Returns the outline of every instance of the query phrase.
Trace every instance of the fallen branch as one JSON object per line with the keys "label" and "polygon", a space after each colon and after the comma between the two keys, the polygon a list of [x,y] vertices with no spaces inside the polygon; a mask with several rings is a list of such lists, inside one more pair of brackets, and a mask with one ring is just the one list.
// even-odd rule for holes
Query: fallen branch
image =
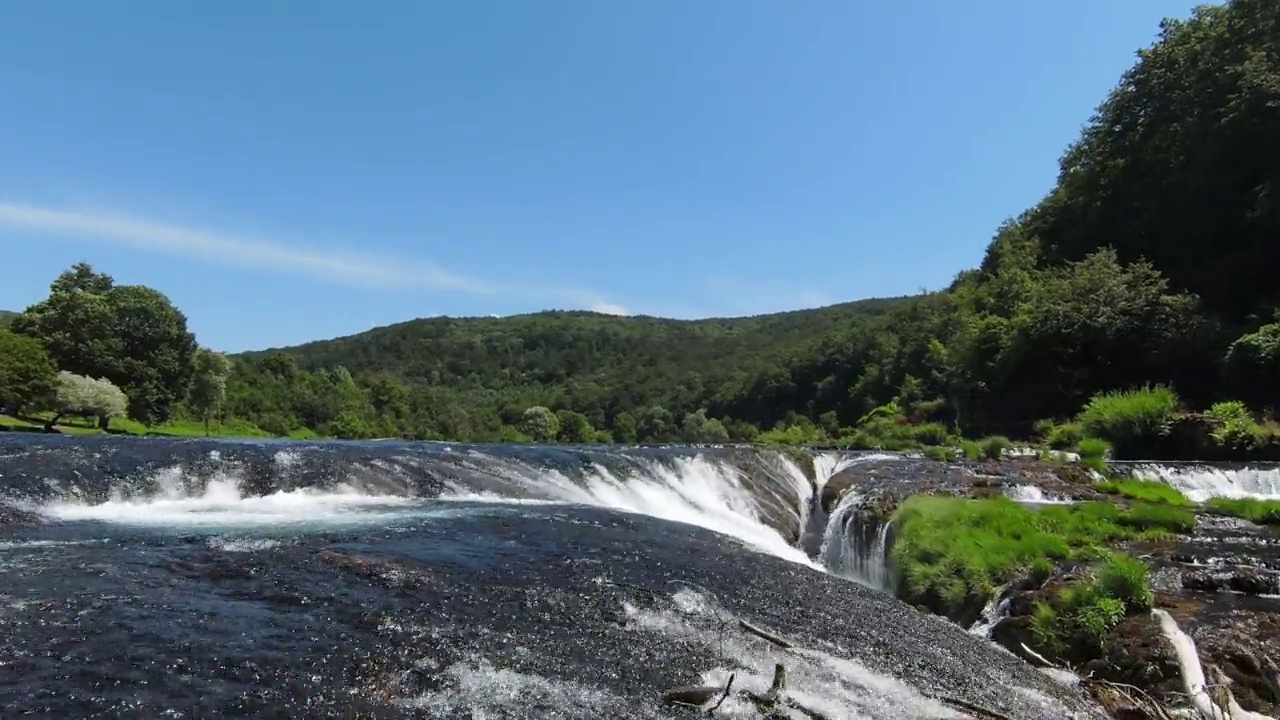
{"label": "fallen branch", "polygon": [[787,649],[793,648],[794,644],[778,635],[766,631],[752,625],[744,620],[739,619],[739,627],[743,630],[778,646]]}
{"label": "fallen branch", "polygon": [[1158,720],[1173,720],[1173,717],[1163,704],[1154,699],[1148,692],[1136,686],[1091,677],[1085,679],[1082,684],[1086,686],[1091,695],[1096,695],[1099,687],[1109,690]]}
{"label": "fallen branch", "polygon": [[664,693],[663,704],[697,707],[702,707],[722,691],[719,686],[698,686],[693,685],[674,688]]}
{"label": "fallen branch", "polygon": [[1056,669],[1062,669],[1041,655],[1030,648],[1024,643],[1019,643],[1023,651],[1030,657],[1042,663],[1046,667]]}
{"label": "fallen branch", "polygon": [[932,695],[928,695],[931,699],[958,710],[970,713],[989,720],[1013,720],[1009,716],[973,703],[957,698],[953,698],[948,696]]}
{"label": "fallen branch", "polygon": [[707,710],[707,714],[710,715],[718,709],[729,696],[736,675],[731,673],[724,689],[723,693],[720,698],[714,706]]}

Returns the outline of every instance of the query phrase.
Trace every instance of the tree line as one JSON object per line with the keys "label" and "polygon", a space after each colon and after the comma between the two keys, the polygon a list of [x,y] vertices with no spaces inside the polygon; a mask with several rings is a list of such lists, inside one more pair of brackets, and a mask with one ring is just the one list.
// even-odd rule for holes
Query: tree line
{"label": "tree line", "polygon": [[[504,318],[432,318],[393,325],[346,338],[226,358],[198,348],[180,313],[153,289],[113,285],[109,278],[80,265],[55,280],[48,298],[14,318],[9,345],[38,343],[57,370],[112,382],[126,395],[128,417],[150,424],[178,416],[278,435],[435,438],[464,441],[649,442],[777,441],[889,447],[950,444],[958,436],[1033,436],[1066,444],[1088,428],[1124,445],[1115,412],[1167,434],[1180,417],[1201,417],[1206,433],[1229,433],[1236,445],[1276,446],[1273,416],[1280,402],[1280,263],[1280,139],[1271,129],[1280,126],[1280,10],[1273,0],[1234,0],[1161,23],[1160,38],[1127,71],[1061,158],[1058,183],[1040,203],[998,227],[979,267],[962,272],[945,291],[756,317],[686,321],[556,311]],[[0,370],[0,395],[19,406],[49,395],[48,383],[16,391]]]}

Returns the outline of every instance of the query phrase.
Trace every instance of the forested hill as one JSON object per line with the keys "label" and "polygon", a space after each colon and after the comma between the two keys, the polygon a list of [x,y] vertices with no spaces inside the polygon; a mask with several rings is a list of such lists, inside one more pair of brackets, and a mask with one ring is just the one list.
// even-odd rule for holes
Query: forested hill
{"label": "forested hill", "polygon": [[[669,441],[750,440],[765,432],[782,441],[936,445],[966,436],[1052,434],[1066,445],[1081,429],[1133,451],[1134,433],[1165,436],[1178,419],[1213,428],[1214,444],[1245,456],[1264,445],[1280,457],[1280,264],[1280,55],[1280,0],[1231,0],[1161,24],[1159,37],[1123,75],[1060,159],[1058,183],[1040,202],[995,228],[981,267],[962,272],[945,292],[749,318],[684,321],[554,311],[517,317],[416,320],[336,340],[236,356],[222,390],[218,361],[196,351],[181,314],[150,288],[122,286],[84,266],[55,279],[49,298],[22,313],[13,328],[44,343],[56,368],[114,382],[128,394],[130,412],[154,421],[200,409],[201,418],[254,425],[275,434],[316,432],[343,437],[413,436],[460,440]],[[42,384],[0,378],[0,391],[35,405]],[[11,353],[36,353],[31,342],[10,338]]]}
{"label": "forested hill", "polygon": [[[428,318],[383,327],[348,337],[239,356],[248,363],[261,363],[269,356],[284,352],[306,371],[343,366],[355,375],[384,374],[420,388],[434,388],[471,413],[497,411],[512,423],[527,406],[535,404],[574,408],[605,428],[616,413],[660,406],[681,415],[703,408],[718,392],[721,405],[736,399],[730,389],[747,390],[754,379],[784,372],[793,358],[813,355],[820,344],[855,327],[881,327],[890,313],[912,304],[913,297],[860,300],[816,309],[744,317],[686,320],[645,317],[621,317],[588,312],[556,311],[506,317]],[[791,408],[778,406],[776,419],[781,419]]]}
{"label": "forested hill", "polygon": [[5,310],[0,310],[0,327],[4,327],[9,325],[14,317],[16,317],[17,313]]}
{"label": "forested hill", "polygon": [[[1061,158],[1058,184],[1040,203],[997,228],[981,268],[961,273],[949,291],[915,299],[857,304],[757,318],[687,322],[556,312],[506,319],[422,320],[285,351],[302,368],[344,367],[357,377],[378,372],[469,416],[489,415],[486,425],[517,423],[521,409],[535,404],[587,415],[595,427],[613,428],[617,413],[659,415],[665,422],[702,409],[710,416],[770,429],[780,422],[838,432],[889,417],[908,425],[937,420],[970,433],[1026,433],[1037,419],[1071,419],[1095,394],[1160,383],[1176,388],[1186,409],[1207,408],[1222,398],[1242,399],[1261,412],[1280,402],[1280,329],[1274,316],[1280,297],[1280,144],[1280,4],[1272,0],[1234,0],[1194,10],[1191,18],[1161,22],[1159,38],[1123,76]],[[429,422],[446,435],[449,421],[438,416]]]}

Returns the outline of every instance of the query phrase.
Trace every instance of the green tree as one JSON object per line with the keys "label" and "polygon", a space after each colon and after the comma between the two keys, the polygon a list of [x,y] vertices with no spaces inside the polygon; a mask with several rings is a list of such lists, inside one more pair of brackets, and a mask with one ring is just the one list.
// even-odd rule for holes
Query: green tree
{"label": "green tree", "polygon": [[1280,302],[1280,254],[1275,251],[1275,230],[1280,217],[1280,147],[1273,132],[1280,120],[1280,14],[1272,0],[1231,0],[1227,3],[1196,6],[1189,18],[1163,21],[1158,41],[1138,53],[1138,61],[1124,75],[1062,159],[1058,188],[1037,212],[1036,229],[1052,259],[1080,259],[1104,243],[1113,245],[1126,263],[1145,258],[1169,278],[1174,289],[1191,291],[1229,320],[1242,320]]}
{"label": "green tree", "polygon": [[637,424],[637,438],[640,442],[653,443],[663,443],[674,442],[677,438],[677,434],[673,414],[665,407],[656,406],[645,409]]}
{"label": "green tree", "polygon": [[1264,325],[1255,332],[1242,335],[1230,345],[1225,358],[1224,367],[1228,386],[1234,395],[1257,404],[1273,408],[1280,407],[1280,322]]}
{"label": "green tree", "polygon": [[57,385],[57,369],[49,358],[42,344],[36,339],[16,334],[0,328],[0,408],[6,408],[15,416],[33,405],[37,405],[51,397]]}
{"label": "green tree", "polygon": [[559,418],[548,408],[544,406],[533,406],[524,411],[521,421],[521,431],[535,442],[544,443],[555,442],[559,431]]}
{"label": "green tree", "polygon": [[188,393],[188,406],[204,424],[206,435],[209,433],[211,419],[221,412],[225,403],[227,379],[232,369],[231,361],[223,354],[201,347],[194,356],[194,369],[191,386]]}
{"label": "green tree", "polygon": [[574,444],[586,444],[594,441],[594,429],[586,416],[581,413],[570,410],[562,410],[556,413],[559,426],[557,437],[560,442]]}
{"label": "green tree", "polygon": [[724,443],[729,441],[729,434],[723,423],[719,420],[714,418],[708,418],[705,409],[700,409],[695,412],[687,414],[683,417],[682,430],[685,441],[695,443]]}
{"label": "green tree", "polygon": [[619,412],[614,418],[613,423],[613,438],[620,443],[634,443],[637,438],[637,424],[634,416],[630,412]]}
{"label": "green tree", "polygon": [[13,322],[14,331],[43,339],[51,357],[61,369],[88,377],[105,378],[125,391],[129,399],[129,416],[150,424],[167,419],[174,404],[185,396],[189,384],[196,345],[194,337],[187,329],[187,319],[161,292],[142,286],[116,286],[110,276],[93,271],[89,264],[79,263],[53,280],[48,298],[28,308]]}

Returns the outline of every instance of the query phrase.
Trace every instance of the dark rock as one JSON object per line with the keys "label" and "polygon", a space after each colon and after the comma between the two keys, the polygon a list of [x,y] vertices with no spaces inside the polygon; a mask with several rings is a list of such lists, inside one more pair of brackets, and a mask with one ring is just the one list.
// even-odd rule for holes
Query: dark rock
{"label": "dark rock", "polygon": [[1182,578],[1182,588],[1199,592],[1214,593],[1228,590],[1250,595],[1271,595],[1280,594],[1280,574],[1255,567],[1243,567],[1206,569],[1184,572]]}

